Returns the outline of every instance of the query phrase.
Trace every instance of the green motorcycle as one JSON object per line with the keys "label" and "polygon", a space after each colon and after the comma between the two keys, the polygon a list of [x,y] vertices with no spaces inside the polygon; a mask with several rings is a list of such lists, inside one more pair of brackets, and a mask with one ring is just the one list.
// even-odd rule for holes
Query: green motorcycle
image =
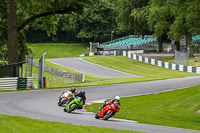
{"label": "green motorcycle", "polygon": [[80,97],[75,97],[72,101],[71,100],[69,104],[66,104],[68,105],[64,108],[64,112],[68,112],[69,113],[81,107],[82,107],[83,103],[83,99]]}

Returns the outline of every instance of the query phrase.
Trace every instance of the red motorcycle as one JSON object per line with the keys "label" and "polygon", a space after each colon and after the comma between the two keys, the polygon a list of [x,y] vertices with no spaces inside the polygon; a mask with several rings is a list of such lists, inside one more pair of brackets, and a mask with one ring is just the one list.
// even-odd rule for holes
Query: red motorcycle
{"label": "red motorcycle", "polygon": [[104,120],[108,120],[110,118],[116,114],[114,113],[117,113],[119,111],[120,107],[119,103],[115,102],[110,105],[105,106],[102,110],[98,111],[95,116],[96,119],[103,118]]}

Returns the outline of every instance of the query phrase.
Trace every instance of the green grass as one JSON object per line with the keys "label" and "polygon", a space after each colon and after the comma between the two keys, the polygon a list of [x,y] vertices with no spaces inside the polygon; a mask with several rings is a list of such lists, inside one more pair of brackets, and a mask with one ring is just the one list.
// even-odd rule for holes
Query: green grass
{"label": "green grass", "polygon": [[[128,78],[120,78],[106,79],[94,77],[89,75],[85,74],[85,77],[86,83],[80,83],[68,84],[64,86],[55,86],[50,88],[58,88],[69,87],[73,86],[77,87],[94,86],[99,85],[116,84],[125,83],[140,82],[156,80],[160,80],[174,78],[178,78],[190,76],[199,76],[200,74],[193,73],[189,73],[171,70],[159,67],[154,66],[149,64],[142,63],[126,57],[120,56],[96,56],[92,58],[83,58],[86,60],[103,66],[117,70],[135,75],[140,76],[142,77]],[[45,60],[45,64],[54,68],[66,71],[75,73],[79,73],[79,72],[60,66]],[[47,76],[46,73],[45,76]]]}
{"label": "green grass", "polygon": [[[45,78],[46,76],[47,78],[47,88],[62,88],[69,87],[69,88],[73,86],[79,86],[79,85],[83,86],[87,86],[87,83],[97,82],[98,81],[102,81],[106,79],[94,77],[86,74],[84,74],[85,76],[86,83],[81,83],[80,81],[70,82],[71,81],[67,82],[66,81],[66,77],[65,80],[64,78],[65,82],[63,82],[63,78],[60,77],[56,75],[50,73],[46,71],[44,73]],[[69,72],[80,74],[81,74],[81,73],[65,67],[61,66],[60,66],[49,61],[45,60],[45,65],[46,65],[50,66],[56,69],[63,70]],[[38,68],[34,67],[33,68],[33,74],[34,80],[34,84],[37,88],[38,82]],[[37,62],[40,60],[38,59],[33,59]],[[51,82],[50,80],[51,77]],[[1,89],[0,91],[1,93]]]}
{"label": "green grass", "polygon": [[[96,56],[87,58],[89,57],[84,58],[85,60],[114,69],[128,73],[136,75],[141,77],[134,78],[112,79],[106,79],[94,77],[89,75],[85,74],[85,77],[86,83],[78,83],[66,85],[63,87],[77,86],[75,87],[93,86],[97,85],[116,84],[122,83],[139,82],[157,80],[158,80],[181,77],[192,76],[196,76],[200,74],[195,74],[170,70],[154,66],[136,61],[133,60],[126,57],[103,56]],[[41,44],[28,44],[28,45],[36,56],[34,58],[38,60],[45,51],[47,52],[46,58],[53,58],[72,57],[76,57],[81,54],[90,52],[87,48],[90,44],[73,43],[75,44],[49,43],[45,43]],[[57,69],[68,71],[69,72],[78,73],[80,73],[75,71],[52,63],[45,60],[45,64]],[[59,86],[54,86],[53,88],[57,87],[60,88],[61,86],[57,85]],[[48,73],[44,75],[47,77]]]}
{"label": "green grass", "polygon": [[72,57],[76,57],[82,54],[89,53],[89,49],[86,48],[89,47],[89,42],[88,44],[86,43],[37,43],[35,44],[28,44],[28,47],[31,48],[34,55],[34,59],[40,59],[44,52],[47,52],[47,55],[45,57],[46,59],[51,58],[61,58]]}
{"label": "green grass", "polygon": [[3,133],[44,133],[73,133],[99,133],[103,132],[114,133],[136,133],[136,132],[121,130],[117,130],[113,129],[103,128],[88,126],[81,126],[69,124],[67,124],[56,122],[51,122],[39,120],[37,120],[21,117],[12,116],[4,115],[0,114],[0,132]]}
{"label": "green grass", "polygon": [[[163,93],[155,94],[140,96],[129,97],[121,98],[121,106],[120,111],[114,117],[119,118],[137,121],[141,123],[144,123],[156,125],[161,125],[166,126],[183,128],[190,129],[200,130],[200,114],[197,114],[197,111],[200,110],[200,86],[196,86],[192,87]],[[96,113],[98,109],[102,104],[94,104],[92,105],[86,106],[86,109],[90,111],[90,107],[92,106],[93,110],[91,111]]]}
{"label": "green grass", "polygon": [[144,63],[125,57],[121,56],[107,56],[103,58],[86,58],[85,60],[90,62],[104,66],[110,68],[124,72],[131,74],[132,74],[143,77],[144,78],[133,78],[131,79],[138,81],[136,80],[140,79],[140,81],[151,80],[165,79],[181,77],[191,76],[195,76],[200,75],[200,74],[183,72],[177,71],[172,70],[159,67]]}
{"label": "green grass", "polygon": [[[44,74],[47,79],[47,86],[48,88],[59,87],[70,86],[68,85],[73,86],[74,84],[78,84],[81,82],[79,81],[72,82],[70,79],[63,78],[53,74],[49,72],[45,71]],[[35,86],[38,87],[38,68],[34,67],[32,68],[33,72],[33,79],[34,79],[33,81]]]}

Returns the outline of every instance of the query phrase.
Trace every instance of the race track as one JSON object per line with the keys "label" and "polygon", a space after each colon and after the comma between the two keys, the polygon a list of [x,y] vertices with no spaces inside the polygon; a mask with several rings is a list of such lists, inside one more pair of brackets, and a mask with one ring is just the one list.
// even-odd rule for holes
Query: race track
{"label": "race track", "polygon": [[62,66],[75,70],[79,72],[87,74],[95,77],[104,78],[128,78],[137,77],[139,76],[129,74],[127,73],[122,72],[112,69],[108,68],[95,64],[88,62],[79,58],[58,58],[54,59],[47,59],[47,60]]}
{"label": "race track", "polygon": [[[5,114],[17,116],[22,116],[31,118],[36,119],[59,122],[77,124],[75,125],[94,126],[103,127],[117,129],[130,130],[151,133],[200,133],[200,131],[169,127],[161,126],[154,125],[142,124],[132,121],[123,120],[117,119],[112,118],[107,121],[101,120],[97,120],[94,118],[94,114],[86,112],[80,110],[73,113],[69,114],[63,111],[63,107],[57,107],[58,98],[63,90],[64,89],[55,89],[53,90],[44,90],[28,91],[18,92],[0,93],[0,113]],[[102,99],[111,98],[117,95],[122,96],[138,95],[168,91],[180,88],[192,86],[200,84],[200,77],[189,77],[187,78],[181,78],[164,80],[156,81],[145,82],[124,84],[120,84],[99,86],[78,88],[77,87],[78,91],[85,90],[87,98],[87,102],[91,102]]]}

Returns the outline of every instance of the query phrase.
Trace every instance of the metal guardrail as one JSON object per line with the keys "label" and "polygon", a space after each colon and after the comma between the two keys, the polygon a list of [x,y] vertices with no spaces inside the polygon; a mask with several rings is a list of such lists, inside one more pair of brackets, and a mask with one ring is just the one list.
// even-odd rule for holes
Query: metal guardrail
{"label": "metal guardrail", "polygon": [[[60,77],[68,78],[71,79],[71,80],[84,82],[84,74],[79,74],[68,72],[62,70],[56,69],[52,67],[45,65],[44,66],[44,70]],[[33,60],[33,64],[35,67],[39,67],[39,63],[34,61]],[[68,77],[67,76],[68,74]]]}
{"label": "metal guardrail", "polygon": [[31,77],[23,78],[13,77],[9,77],[7,78],[0,78],[0,90],[14,90],[19,89],[17,90],[28,89],[34,89],[33,80],[33,78]]}
{"label": "metal guardrail", "polygon": [[9,78],[0,78],[0,90],[16,90],[17,89],[18,77],[13,77]]}
{"label": "metal guardrail", "polygon": [[18,78],[18,82],[17,87],[18,90],[33,89],[34,89],[33,80],[33,78],[32,77],[29,77],[25,78]]}

